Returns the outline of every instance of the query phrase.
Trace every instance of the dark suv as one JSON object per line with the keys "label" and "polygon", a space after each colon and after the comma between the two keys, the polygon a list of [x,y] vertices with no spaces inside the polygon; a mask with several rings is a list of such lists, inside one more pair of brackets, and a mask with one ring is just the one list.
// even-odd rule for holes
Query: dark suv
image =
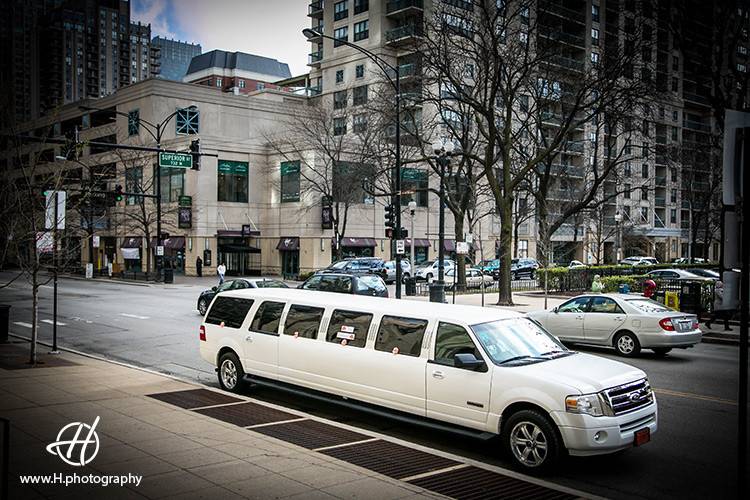
{"label": "dark suv", "polygon": [[347,273],[336,273],[327,272],[315,274],[309,278],[302,284],[298,288],[309,290],[324,291],[339,293],[383,297],[388,297],[388,292],[385,284],[382,278],[376,275],[370,274],[365,274],[359,275]]}
{"label": "dark suv", "polygon": [[329,266],[316,272],[316,274],[323,273],[340,273],[356,275],[375,274],[385,279],[387,273],[385,267],[385,263],[382,258],[372,257],[361,257],[357,258],[349,258],[335,262]]}
{"label": "dark suv", "polygon": [[513,281],[525,276],[531,279],[534,279],[536,270],[540,267],[537,261],[532,258],[522,258],[518,259],[512,259],[511,264],[511,274]]}

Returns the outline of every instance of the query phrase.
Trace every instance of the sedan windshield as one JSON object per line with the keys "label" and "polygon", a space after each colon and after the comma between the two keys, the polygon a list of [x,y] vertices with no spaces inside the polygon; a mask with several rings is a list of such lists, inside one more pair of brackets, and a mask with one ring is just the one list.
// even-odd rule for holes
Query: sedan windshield
{"label": "sedan windshield", "polygon": [[645,299],[639,299],[635,300],[628,300],[627,303],[639,310],[646,313],[674,312],[673,310],[658,302],[653,300]]}
{"label": "sedan windshield", "polygon": [[350,262],[348,261],[339,261],[330,266],[330,267],[334,269],[342,269]]}
{"label": "sedan windshield", "polygon": [[472,329],[480,343],[495,364],[521,363],[543,361],[574,353],[569,351],[554,337],[548,333],[541,327],[527,318],[512,318],[473,325]]}

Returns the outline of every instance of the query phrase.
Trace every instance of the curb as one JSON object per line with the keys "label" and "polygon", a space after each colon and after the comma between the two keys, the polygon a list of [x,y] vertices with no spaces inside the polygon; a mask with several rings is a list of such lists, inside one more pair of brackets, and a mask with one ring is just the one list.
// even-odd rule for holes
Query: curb
{"label": "curb", "polygon": [[156,284],[156,282],[138,282],[127,280],[123,280],[115,278],[109,278],[105,279],[99,278],[87,278],[74,275],[70,275],[62,274],[64,275],[59,275],[59,277],[73,280],[90,282],[111,283],[124,284],[128,285],[146,287]]}
{"label": "curb", "polygon": [[726,337],[722,337],[706,336],[704,335],[701,340],[701,343],[711,344],[730,345],[739,346],[739,339],[730,338]]}

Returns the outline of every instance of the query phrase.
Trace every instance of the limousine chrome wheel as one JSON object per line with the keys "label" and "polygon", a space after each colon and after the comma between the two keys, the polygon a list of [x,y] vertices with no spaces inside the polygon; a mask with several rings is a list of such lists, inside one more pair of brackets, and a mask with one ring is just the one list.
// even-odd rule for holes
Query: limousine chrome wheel
{"label": "limousine chrome wheel", "polygon": [[526,470],[544,470],[551,466],[557,459],[561,450],[560,441],[553,425],[546,416],[537,410],[529,409],[519,411],[510,416],[504,426],[503,442],[517,464]]}
{"label": "limousine chrome wheel", "polygon": [[219,365],[218,376],[221,387],[226,390],[233,392],[239,392],[242,386],[244,372],[237,356],[234,353],[230,352],[223,355],[220,360]]}

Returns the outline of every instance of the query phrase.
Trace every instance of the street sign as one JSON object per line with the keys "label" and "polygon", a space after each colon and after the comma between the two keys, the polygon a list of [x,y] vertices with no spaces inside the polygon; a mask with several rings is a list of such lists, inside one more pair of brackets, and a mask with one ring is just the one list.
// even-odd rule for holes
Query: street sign
{"label": "street sign", "polygon": [[156,247],[156,255],[159,256],[164,256],[164,246],[160,245]]}
{"label": "street sign", "polygon": [[400,254],[401,255],[405,254],[405,240],[396,240],[396,254]]}
{"label": "street sign", "polygon": [[457,242],[456,245],[456,253],[460,255],[464,255],[469,253],[469,243],[465,242]]}
{"label": "street sign", "polygon": [[163,168],[183,168],[188,169],[192,168],[192,155],[181,153],[175,153],[159,152],[159,166]]}
{"label": "street sign", "polygon": [[178,197],[178,205],[181,207],[191,207],[192,205],[192,196],[183,195]]}
{"label": "street sign", "polygon": [[96,235],[95,234],[92,238],[92,246],[95,248],[99,248],[100,244],[100,236]]}
{"label": "street sign", "polygon": [[[66,198],[67,193],[64,191],[56,191],[50,190],[45,192],[46,199],[45,208],[45,229],[52,230],[56,224],[57,229],[65,229],[66,209]],[[57,205],[57,222],[55,225],[55,205]]]}

